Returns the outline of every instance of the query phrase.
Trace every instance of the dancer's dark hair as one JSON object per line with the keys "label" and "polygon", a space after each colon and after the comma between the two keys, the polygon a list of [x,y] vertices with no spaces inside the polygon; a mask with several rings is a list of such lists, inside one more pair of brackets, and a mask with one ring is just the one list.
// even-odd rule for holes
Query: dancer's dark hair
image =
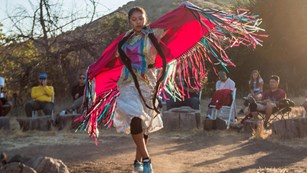
{"label": "dancer's dark hair", "polygon": [[130,60],[122,49],[123,44],[124,44],[133,33],[134,32],[131,32],[120,41],[118,45],[118,50],[121,59],[124,64],[129,71],[132,76],[133,79],[136,87],[140,96],[144,103],[147,108],[154,110],[158,113],[159,113],[158,109],[156,105],[156,101],[157,95],[159,88],[160,84],[164,78],[166,69],[166,59],[158,42],[156,38],[153,33],[151,33],[148,35],[151,41],[157,50],[162,59],[163,63],[161,74],[157,81],[154,89],[153,102],[153,107],[150,107],[146,102],[141,92],[138,80],[137,79],[136,75],[132,69],[131,60]]}

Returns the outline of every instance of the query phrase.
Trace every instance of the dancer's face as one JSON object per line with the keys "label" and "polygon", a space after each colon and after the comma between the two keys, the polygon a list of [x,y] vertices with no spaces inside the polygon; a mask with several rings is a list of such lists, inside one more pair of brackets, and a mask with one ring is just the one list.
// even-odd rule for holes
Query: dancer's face
{"label": "dancer's face", "polygon": [[131,16],[129,19],[129,21],[130,25],[135,32],[139,33],[145,25],[146,23],[146,17],[144,13],[137,11],[135,11]]}

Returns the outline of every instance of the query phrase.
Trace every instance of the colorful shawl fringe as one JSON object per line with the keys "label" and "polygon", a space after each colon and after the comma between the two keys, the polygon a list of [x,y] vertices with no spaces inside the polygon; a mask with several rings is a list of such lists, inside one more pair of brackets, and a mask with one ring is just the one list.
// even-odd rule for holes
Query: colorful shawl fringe
{"label": "colorful shawl fringe", "polygon": [[[202,83],[207,73],[205,65],[207,61],[213,66],[218,64],[222,66],[227,70],[226,66],[235,66],[224,51],[229,48],[241,45],[255,47],[262,44],[262,40],[258,38],[267,36],[256,33],[264,30],[259,27],[261,20],[254,15],[250,15],[248,10],[244,9],[238,9],[235,11],[227,12],[211,9],[202,9],[188,2],[186,2],[174,10],[168,13],[149,25],[151,28],[161,28],[167,31],[164,37],[161,39],[160,44],[167,59],[167,65],[166,74],[163,82],[160,86],[160,92],[166,99],[166,92],[170,94],[172,98],[180,100],[190,96],[185,95],[184,88],[193,89],[198,89],[202,87]],[[119,79],[123,65],[120,61],[120,58],[115,55],[118,41],[120,41],[124,34],[122,34],[107,48],[99,59],[88,68],[88,83],[86,91],[87,105],[87,110],[80,119],[82,123],[78,129],[81,130],[87,129],[90,136],[94,137],[96,142],[99,133],[97,124],[100,123],[107,127],[111,127],[116,103],[116,99],[119,95],[116,84]],[[160,68],[162,65],[161,57],[157,55],[155,67]],[[180,79],[179,84],[174,81],[176,77]],[[183,86],[184,81],[188,86]]]}

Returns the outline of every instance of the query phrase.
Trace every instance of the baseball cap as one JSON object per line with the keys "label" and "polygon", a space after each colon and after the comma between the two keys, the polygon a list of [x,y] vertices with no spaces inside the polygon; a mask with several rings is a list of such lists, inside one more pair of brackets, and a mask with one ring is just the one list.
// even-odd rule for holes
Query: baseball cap
{"label": "baseball cap", "polygon": [[0,87],[4,87],[5,85],[5,79],[4,78],[0,76]]}
{"label": "baseball cap", "polygon": [[38,78],[41,79],[47,79],[48,75],[45,73],[40,73]]}

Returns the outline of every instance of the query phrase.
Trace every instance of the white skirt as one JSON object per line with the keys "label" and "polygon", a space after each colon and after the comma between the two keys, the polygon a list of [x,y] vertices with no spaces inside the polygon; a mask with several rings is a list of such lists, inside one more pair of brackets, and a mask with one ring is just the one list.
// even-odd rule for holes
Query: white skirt
{"label": "white skirt", "polygon": [[[116,101],[115,115],[113,119],[113,124],[116,128],[118,132],[123,132],[129,135],[130,131],[130,124],[133,117],[139,117],[142,121],[143,132],[146,134],[159,130],[163,127],[163,123],[160,114],[158,114],[153,110],[147,108],[143,102],[137,90],[133,81],[120,83],[119,82],[118,86],[120,94]],[[143,80],[139,80],[139,83],[142,94],[148,106],[152,106],[152,95],[155,83],[146,84]],[[156,103],[158,104],[158,100]]]}

